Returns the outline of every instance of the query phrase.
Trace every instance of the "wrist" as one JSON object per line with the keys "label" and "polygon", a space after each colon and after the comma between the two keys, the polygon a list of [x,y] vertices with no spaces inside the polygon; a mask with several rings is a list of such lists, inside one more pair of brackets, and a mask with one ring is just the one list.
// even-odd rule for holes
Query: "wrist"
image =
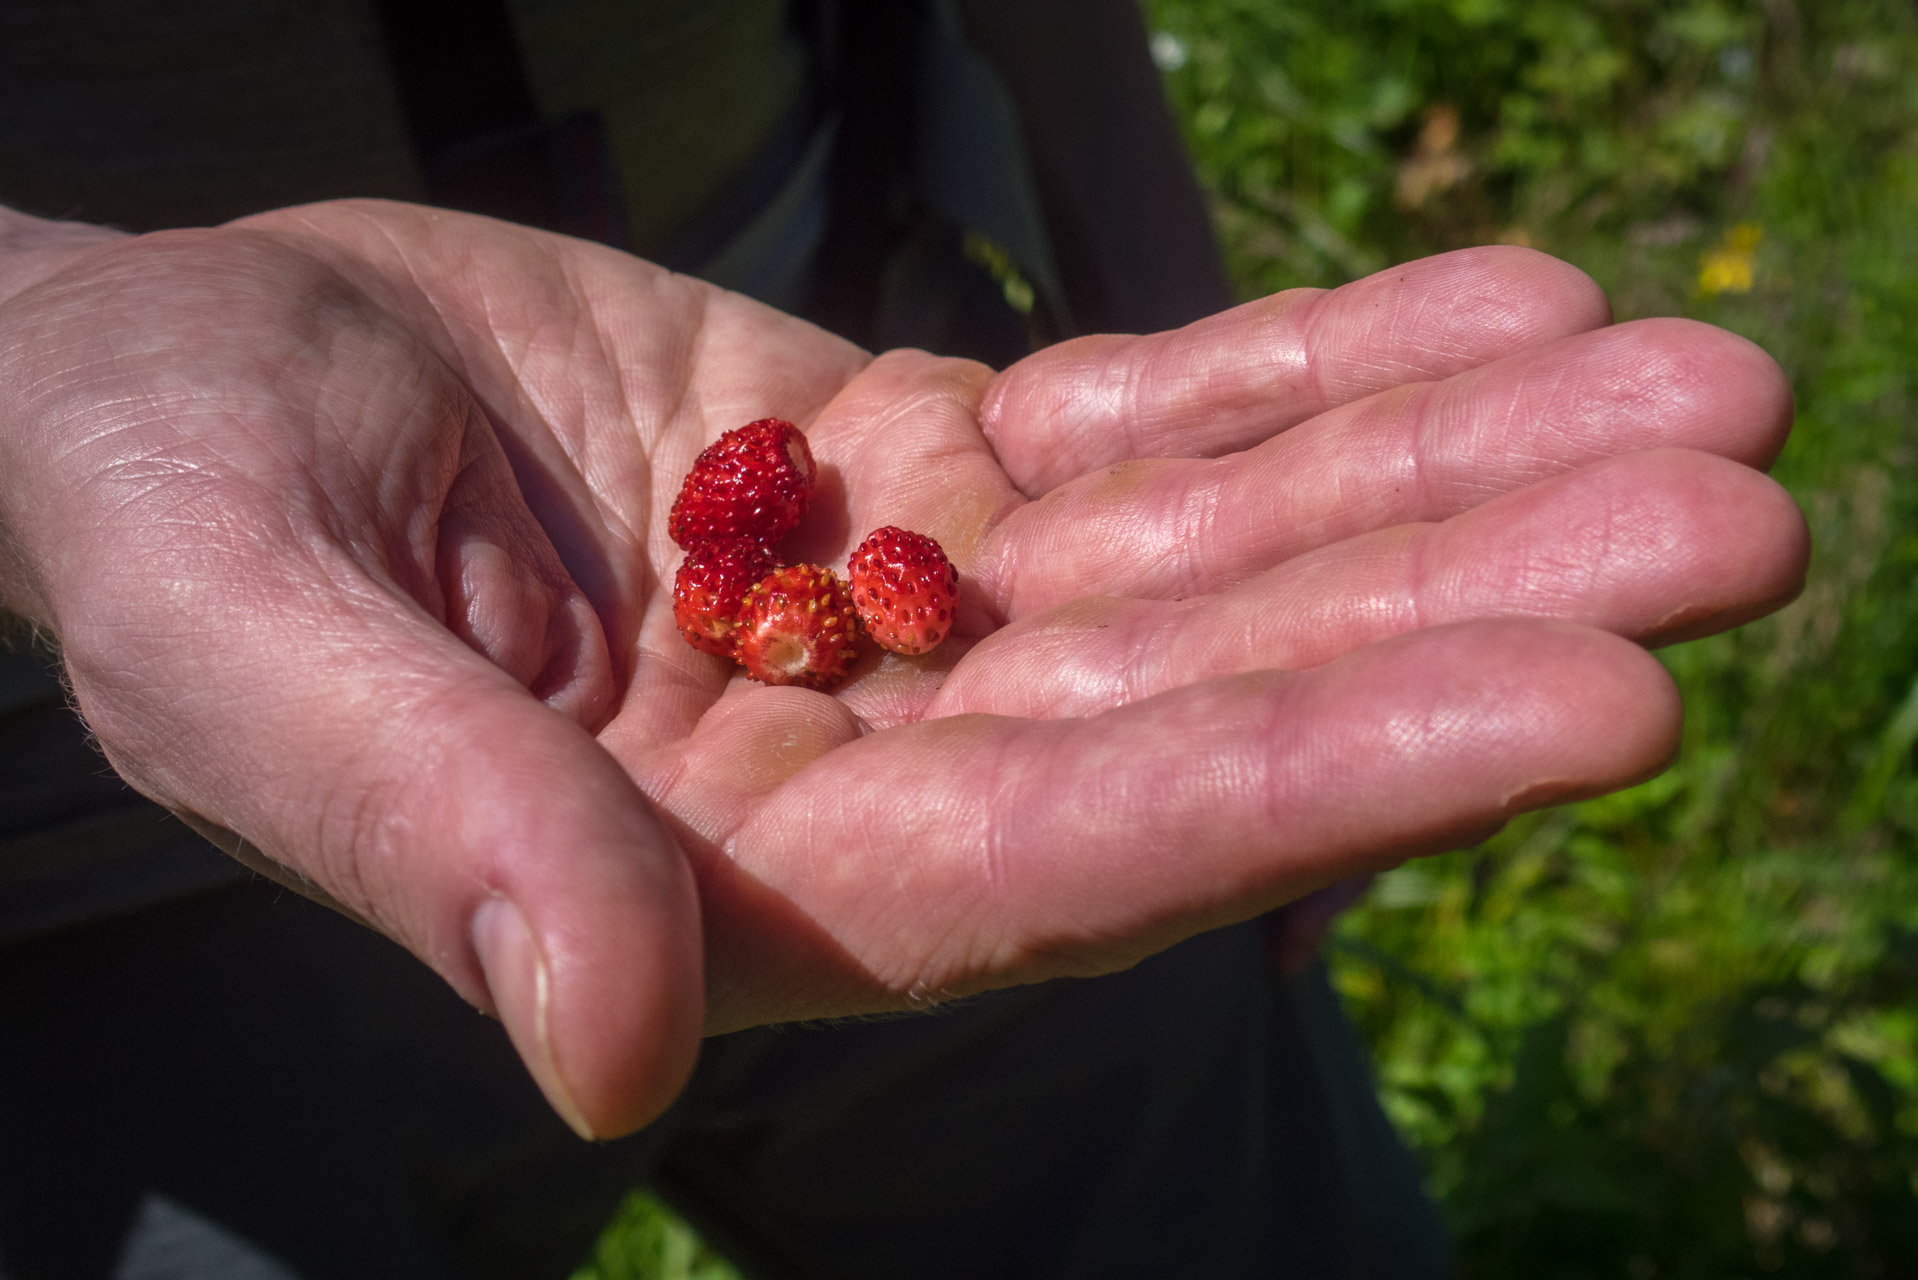
{"label": "wrist", "polygon": [[86,224],[42,219],[0,207],[0,304],[60,270],[68,263],[104,245],[127,237],[126,233]]}
{"label": "wrist", "polygon": [[[127,237],[125,233],[79,223],[45,220],[0,207],[0,309],[22,292],[58,272],[81,257]],[[25,558],[10,533],[7,503],[0,500],[0,645],[15,644],[22,633],[39,638],[48,615],[31,587],[32,577]],[[11,470],[13,460],[0,449],[0,470]]]}

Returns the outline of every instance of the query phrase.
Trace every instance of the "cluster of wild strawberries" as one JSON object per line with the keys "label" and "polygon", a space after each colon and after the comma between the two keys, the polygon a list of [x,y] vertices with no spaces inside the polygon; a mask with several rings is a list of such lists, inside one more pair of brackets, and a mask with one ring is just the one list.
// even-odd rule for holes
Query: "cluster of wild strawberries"
{"label": "cluster of wild strawberries", "polygon": [[817,472],[806,438],[789,421],[762,419],[725,433],[696,459],[670,514],[669,533],[688,552],[674,583],[674,612],[682,636],[697,649],[738,660],[752,677],[766,683],[823,688],[842,680],[857,653],[856,640],[861,627],[886,649],[903,654],[922,654],[939,644],[950,631],[957,598],[957,573],[934,538],[888,525],[871,533],[851,555],[845,584],[829,569],[809,564],[783,565],[772,547],[791,531],[808,508]]}

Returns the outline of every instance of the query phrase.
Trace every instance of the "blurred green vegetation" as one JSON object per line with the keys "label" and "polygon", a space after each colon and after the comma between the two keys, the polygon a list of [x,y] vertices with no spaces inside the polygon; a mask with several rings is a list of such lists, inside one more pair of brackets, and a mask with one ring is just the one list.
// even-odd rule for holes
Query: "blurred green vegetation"
{"label": "blurred green vegetation", "polygon": [[[1581,265],[1609,290],[1619,317],[1686,314],[1745,333],[1781,361],[1799,398],[1797,431],[1775,473],[1804,505],[1817,545],[1807,594],[1776,618],[1664,654],[1689,707],[1683,751],[1671,771],[1629,793],[1524,819],[1485,845],[1387,874],[1332,941],[1336,978],[1375,1051],[1387,1108],[1424,1155],[1472,1278],[1918,1277],[1918,477],[1918,6],[1904,0],[1146,0],[1159,57],[1215,203],[1234,275],[1247,297],[1297,285],[1334,285],[1393,262],[1477,242],[1527,243]],[[636,1197],[582,1280],[730,1275],[654,1202]]]}
{"label": "blurred green vegetation", "polygon": [[1789,372],[1799,404],[1795,438],[1776,470],[1811,518],[1817,552],[1806,596],[1775,619],[1664,654],[1689,707],[1683,752],[1670,772],[1628,793],[1523,820],[1484,846],[1392,872],[1334,939],[1335,976],[1373,1046],[1389,1111],[1424,1153],[1472,1277],[1894,1277],[1918,1275],[1918,598],[1918,432],[1918,8],[1905,0],[1150,0],[1156,44],[1218,211],[1235,275],[1248,296],[1296,285],[1332,285],[1389,263],[1475,242],[1527,243],[1581,265],[1609,290],[1620,318],[1681,313],[1734,329],[1766,347]]}
{"label": "blurred green vegetation", "polygon": [[739,1272],[701,1240],[694,1231],[656,1198],[641,1191],[629,1197],[598,1241],[593,1258],[576,1270],[570,1280],[740,1280]]}

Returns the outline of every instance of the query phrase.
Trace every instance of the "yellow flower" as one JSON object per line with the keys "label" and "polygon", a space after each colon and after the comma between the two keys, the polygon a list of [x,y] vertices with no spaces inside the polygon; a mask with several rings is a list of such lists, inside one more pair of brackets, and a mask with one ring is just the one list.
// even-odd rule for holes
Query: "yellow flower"
{"label": "yellow flower", "polygon": [[1719,246],[1702,255],[1698,284],[1699,291],[1708,298],[1723,293],[1747,293],[1752,289],[1754,280],[1754,255],[1763,235],[1762,227],[1754,223],[1747,222],[1737,224],[1727,230]]}

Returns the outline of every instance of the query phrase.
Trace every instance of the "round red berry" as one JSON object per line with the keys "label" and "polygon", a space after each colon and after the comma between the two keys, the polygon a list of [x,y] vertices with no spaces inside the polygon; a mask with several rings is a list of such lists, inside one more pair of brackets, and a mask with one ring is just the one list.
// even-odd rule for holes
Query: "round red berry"
{"label": "round red berry", "polygon": [[906,655],[925,654],[944,640],[952,627],[958,596],[958,574],[936,540],[926,535],[887,525],[871,533],[852,554],[848,569],[852,598],[859,617],[875,640],[886,649]]}
{"label": "round red berry", "polygon": [[738,613],[747,592],[777,566],[777,557],[763,544],[741,540],[697,543],[688,553],[677,573],[674,586],[674,617],[682,635],[693,647],[719,656],[734,657]]}
{"label": "round red berry", "polygon": [[769,684],[823,688],[843,679],[854,656],[857,623],[846,589],[831,571],[808,563],[777,569],[749,590],[739,611],[735,654],[753,678]]}
{"label": "round red berry", "polygon": [[805,437],[792,423],[776,419],[763,419],[726,432],[698,456],[669,515],[669,533],[677,544],[687,548],[704,541],[746,539],[771,544],[789,532],[802,516],[811,498],[817,470]]}

